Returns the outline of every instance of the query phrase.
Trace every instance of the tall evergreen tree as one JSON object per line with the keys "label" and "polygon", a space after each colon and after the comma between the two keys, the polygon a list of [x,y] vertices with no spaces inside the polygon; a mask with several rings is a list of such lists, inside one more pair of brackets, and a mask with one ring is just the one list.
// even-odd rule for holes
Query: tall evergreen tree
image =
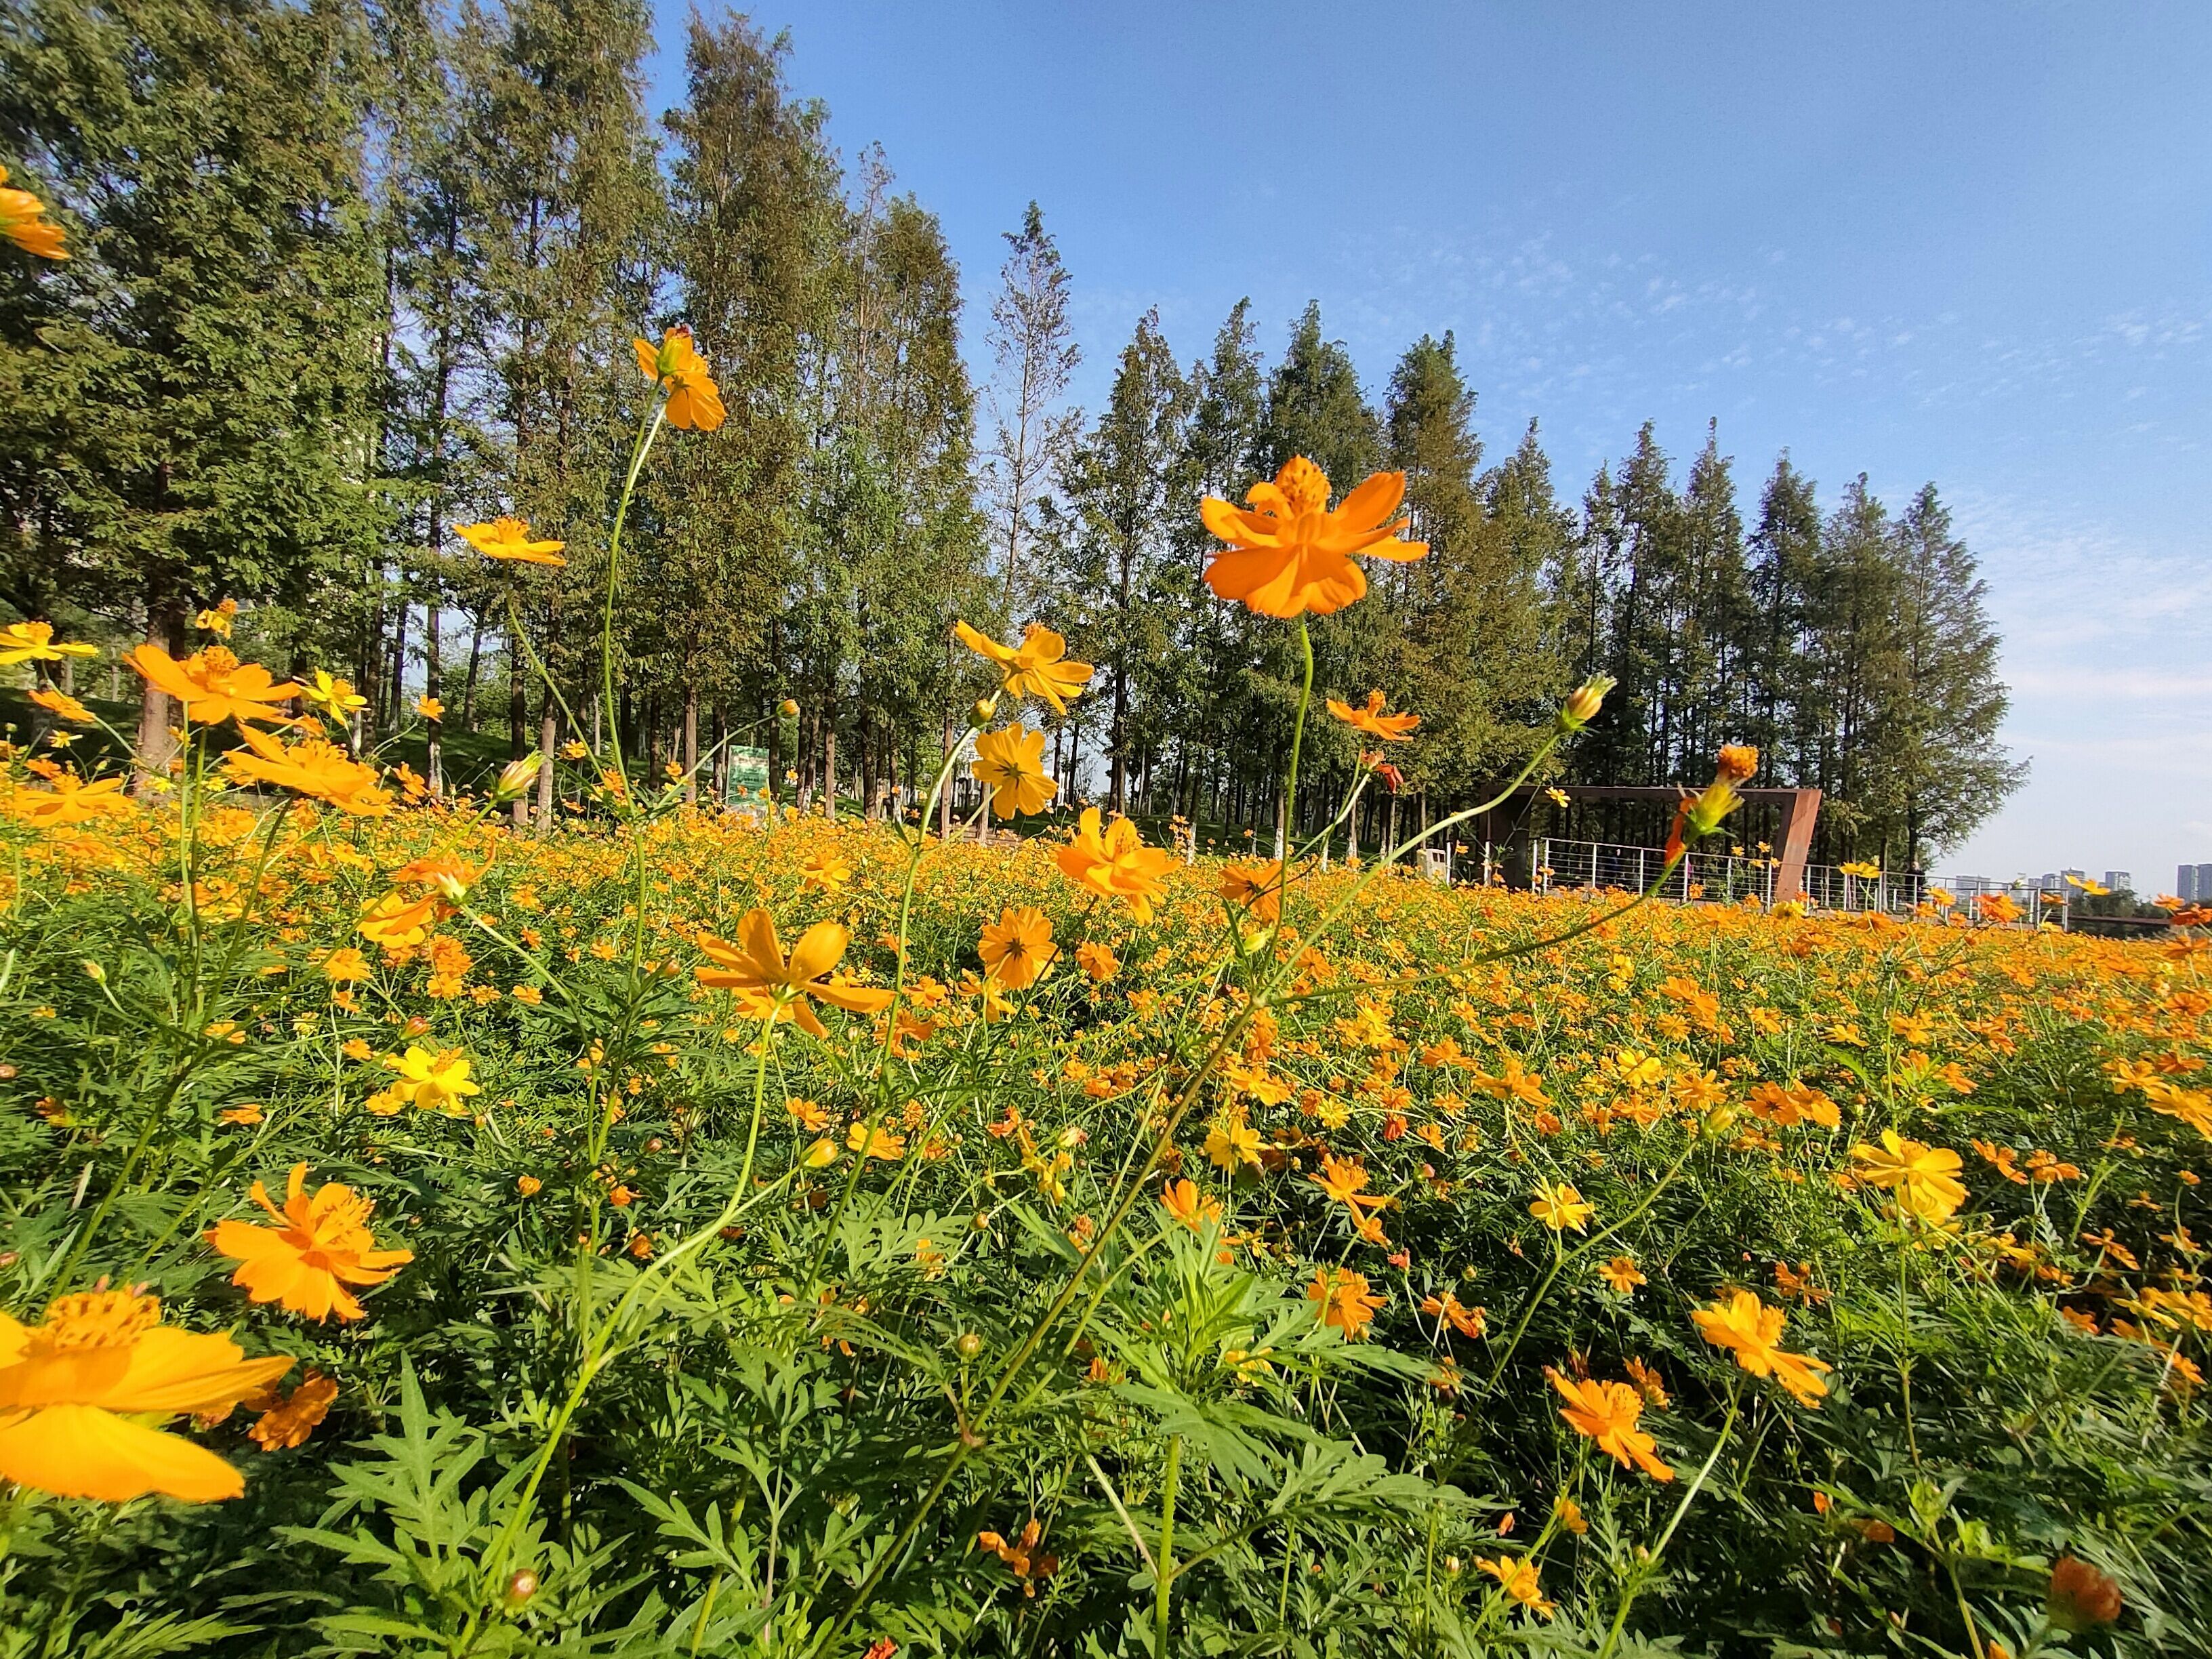
{"label": "tall evergreen tree", "polygon": [[1019,231],[1004,234],[1009,253],[1000,270],[1000,289],[993,301],[988,340],[995,368],[986,394],[992,430],[982,474],[1003,584],[1003,605],[1010,623],[1028,600],[1023,557],[1043,498],[1080,433],[1080,411],[1060,407],[1080,356],[1069,316],[1070,278],[1036,201],[1030,201]]}
{"label": "tall evergreen tree", "polygon": [[[223,599],[279,599],[301,612],[312,595],[356,581],[375,544],[383,508],[374,483],[370,390],[380,295],[362,181],[365,37],[360,12],[346,0],[291,5],[248,0],[31,0],[0,34],[0,147],[23,159],[75,232],[73,260],[0,298],[0,395],[9,436],[0,469],[9,598],[32,610],[64,592],[161,647],[183,650],[194,609]],[[140,755],[155,767],[171,752],[168,700],[148,689],[139,725]]]}

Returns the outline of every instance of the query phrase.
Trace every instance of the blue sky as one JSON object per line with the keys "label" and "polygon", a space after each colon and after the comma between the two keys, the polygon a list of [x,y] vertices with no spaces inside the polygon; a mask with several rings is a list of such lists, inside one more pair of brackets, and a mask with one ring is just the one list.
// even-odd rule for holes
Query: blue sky
{"label": "blue sky", "polygon": [[[1493,453],[1535,418],[1569,496],[1648,419],[1685,463],[1715,418],[1748,510],[1783,447],[1829,499],[1860,471],[1892,502],[1935,480],[1984,566],[2014,695],[2007,738],[2033,775],[2001,817],[1939,861],[1945,872],[2129,868],[2145,891],[2170,887],[2176,862],[2212,859],[2212,5],[1701,5],[908,4],[769,0],[755,20],[790,33],[794,86],[829,104],[833,139],[848,158],[879,140],[901,184],[940,216],[963,270],[974,357],[1007,230],[1036,198],[1071,267],[1085,362],[1076,396],[1092,406],[1139,314],[1155,305],[1180,356],[1199,355],[1236,299],[1251,295],[1271,353],[1309,298],[1378,393],[1398,353],[1422,331],[1455,331]],[[655,86],[663,104],[679,95],[682,11],[664,6]]]}

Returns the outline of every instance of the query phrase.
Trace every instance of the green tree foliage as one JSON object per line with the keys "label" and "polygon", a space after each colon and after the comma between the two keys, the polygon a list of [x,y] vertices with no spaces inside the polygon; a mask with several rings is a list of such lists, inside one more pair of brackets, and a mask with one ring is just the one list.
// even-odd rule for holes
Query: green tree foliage
{"label": "green tree foliage", "polygon": [[[182,649],[193,610],[225,598],[278,601],[296,616],[319,594],[355,583],[374,550],[385,514],[375,487],[371,399],[379,293],[362,178],[365,29],[350,3],[282,5],[255,0],[32,0],[0,32],[0,146],[38,179],[73,232],[75,258],[66,265],[0,284],[0,418],[9,435],[0,465],[0,574],[12,604],[36,614],[66,599],[106,616],[118,629]],[[156,762],[168,752],[167,700],[149,691],[141,719],[141,750]]]}

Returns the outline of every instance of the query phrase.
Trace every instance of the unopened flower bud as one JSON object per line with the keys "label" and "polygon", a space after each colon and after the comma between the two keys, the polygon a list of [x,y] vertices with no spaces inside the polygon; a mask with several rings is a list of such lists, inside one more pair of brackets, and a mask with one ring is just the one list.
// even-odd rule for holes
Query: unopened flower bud
{"label": "unopened flower bud", "polygon": [[1612,676],[1594,673],[1570,695],[1560,710],[1559,720],[1561,726],[1569,732],[1581,731],[1600,712],[1605,696],[1617,683]]}
{"label": "unopened flower bud", "polygon": [[1756,772],[1759,763],[1759,749],[1748,745],[1726,744],[1720,749],[1717,762],[1716,779],[1738,784],[1747,780]]}
{"label": "unopened flower bud", "polygon": [[494,792],[495,804],[506,804],[524,796],[534,782],[544,763],[544,756],[535,751],[520,758],[511,761],[502,768]]}
{"label": "unopened flower bud", "polygon": [[988,697],[980,698],[974,703],[972,712],[972,724],[978,728],[987,726],[995,714],[997,698],[994,695]]}
{"label": "unopened flower bud", "polygon": [[507,1581],[501,1596],[502,1605],[510,1609],[518,1609],[532,1599],[539,1589],[539,1577],[532,1570],[525,1569],[514,1572]]}
{"label": "unopened flower bud", "polygon": [[963,1360],[973,1360],[981,1351],[982,1344],[979,1335],[972,1331],[962,1334],[956,1342],[956,1348]]}
{"label": "unopened flower bud", "polygon": [[785,717],[796,717],[799,712],[799,706],[796,699],[786,698],[780,705],[779,713]]}
{"label": "unopened flower bud", "polygon": [[106,976],[103,967],[98,962],[88,959],[82,963],[82,972],[96,984],[105,984]]}

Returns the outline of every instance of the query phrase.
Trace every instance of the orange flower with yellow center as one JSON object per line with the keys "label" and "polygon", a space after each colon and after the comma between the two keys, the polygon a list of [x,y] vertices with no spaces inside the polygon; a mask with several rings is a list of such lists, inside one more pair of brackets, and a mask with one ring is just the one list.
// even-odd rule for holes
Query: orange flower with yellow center
{"label": "orange flower with yellow center", "polygon": [[398,950],[421,944],[433,927],[453,908],[435,890],[412,900],[397,890],[386,893],[366,907],[356,927],[362,936],[388,950]]}
{"label": "orange flower with yellow center", "polygon": [[242,726],[249,722],[289,724],[289,716],[277,705],[303,694],[302,688],[290,681],[276,682],[266,668],[256,664],[244,664],[226,647],[211,645],[180,661],[158,646],[146,642],[122,659],[156,689],[179,702],[186,721],[211,726],[235,718]]}
{"label": "orange flower with yellow center", "polygon": [[[97,657],[99,647],[81,643],[54,643],[52,624],[43,621],[26,621],[10,623],[0,629],[0,666],[14,666],[33,661],[53,662],[71,657],[81,658]],[[4,169],[0,169],[0,179],[4,179]]]}
{"label": "orange flower with yellow center", "polygon": [[1550,1380],[1567,1403],[1559,1414],[1572,1427],[1612,1455],[1622,1468],[1638,1467],[1656,1481],[1670,1481],[1675,1472],[1655,1455],[1656,1440],[1636,1427],[1645,1403],[1638,1391],[1626,1382],[1568,1379],[1555,1370],[1548,1370]]}
{"label": "orange flower with yellow center", "polygon": [[855,1013],[874,1014],[890,1004],[891,991],[856,986],[833,974],[849,945],[850,934],[841,924],[817,922],[803,933],[787,960],[769,911],[756,907],[741,920],[735,945],[703,933],[696,937],[698,947],[717,966],[696,969],[696,981],[706,988],[731,989],[748,1016],[772,1022],[789,1018],[811,1036],[825,1039],[829,1034],[811,1006],[815,1000]]}
{"label": "orange flower with yellow center", "polygon": [[1220,897],[1237,911],[1246,912],[1260,920],[1273,921],[1279,917],[1284,882],[1282,860],[1273,860],[1263,863],[1231,863],[1223,866],[1217,890]]}
{"label": "orange flower with yellow center", "polygon": [[21,790],[14,798],[11,809],[16,818],[35,829],[49,830],[70,827],[97,817],[129,816],[137,809],[121,792],[120,779],[105,778],[87,783],[72,773],[61,773],[52,778],[50,790]]}
{"label": "orange flower with yellow center", "polygon": [[1706,1340],[1735,1353],[1740,1367],[1754,1376],[1772,1376],[1803,1405],[1813,1406],[1826,1391],[1826,1385],[1816,1373],[1827,1372],[1832,1367],[1808,1356],[1783,1352],[1777,1346],[1786,1319],[1783,1309],[1766,1307],[1752,1291],[1736,1291],[1728,1300],[1692,1310],[1692,1317]]}
{"label": "orange flower with yellow center", "polygon": [[1421,717],[1412,714],[1384,714],[1385,695],[1381,690],[1371,690],[1364,705],[1352,705],[1334,698],[1327,699],[1327,709],[1333,717],[1355,729],[1385,741],[1410,741],[1411,733],[1420,725]]}
{"label": "orange flower with yellow center", "polygon": [[492,520],[454,526],[455,532],[482,555],[501,562],[527,563],[551,568],[564,568],[568,561],[561,555],[566,543],[557,539],[531,539],[527,520],[503,515]]}
{"label": "orange flower with yellow center", "polygon": [[33,705],[45,708],[64,720],[76,724],[93,724],[94,717],[91,711],[76,697],[53,688],[41,687],[29,692],[29,700]]}
{"label": "orange flower with yellow center", "polygon": [[0,1478],[58,1496],[121,1503],[154,1492],[191,1503],[238,1497],[244,1485],[238,1470],[204,1449],[161,1431],[154,1422],[186,1413],[217,1417],[270,1385],[295,1363],[286,1357],[246,1361],[239,1346],[227,1336],[191,1333],[161,1325],[160,1304],[154,1297],[102,1289],[57,1297],[36,1328],[0,1312]]}
{"label": "orange flower with yellow center", "polygon": [[341,1182],[325,1183],[311,1196],[304,1190],[308,1165],[301,1162],[290,1170],[285,1205],[281,1210],[271,1201],[262,1182],[255,1181],[249,1196],[279,1224],[274,1228],[238,1219],[222,1220],[203,1236],[216,1252],[242,1263],[230,1279],[257,1303],[276,1302],[302,1316],[321,1321],[335,1313],[341,1321],[360,1320],[366,1312],[348,1286],[368,1287],[383,1283],[413,1256],[409,1249],[379,1250],[368,1224],[374,1204]]}
{"label": "orange flower with yellow center", "polygon": [[982,930],[979,952],[990,976],[1007,990],[1022,990],[1034,984],[1048,971],[1060,952],[1052,942],[1052,926],[1041,909],[1034,907],[1005,907],[998,921]]}
{"label": "orange flower with yellow center", "polygon": [[1354,556],[1376,556],[1399,562],[1418,560],[1428,551],[1426,544],[1397,539],[1407,521],[1393,518],[1404,495],[1405,474],[1378,471],[1350,493],[1334,511],[1328,509],[1329,482],[1319,467],[1302,455],[1285,463],[1273,482],[1253,485],[1243,509],[1215,496],[1204,499],[1200,513],[1206,529],[1228,546],[1214,553],[1205,574],[1209,586],[1221,599],[1242,602],[1256,613],[1287,619],[1307,613],[1331,615],[1363,597],[1367,583]]}
{"label": "orange flower with yellow center", "polygon": [[352,816],[385,816],[392,810],[392,796],[377,787],[375,768],[356,761],[343,749],[314,736],[289,747],[275,738],[248,726],[241,729],[246,747],[224,755],[225,768],[234,781],[270,784],[325,802]]}
{"label": "orange flower with yellow center", "polygon": [[667,329],[659,347],[642,338],[633,339],[634,348],[642,373],[667,392],[665,415],[670,424],[680,429],[715,430],[725,422],[726,411],[717,387],[688,327],[679,326]]}
{"label": "orange flower with yellow center", "polygon": [[46,206],[39,197],[18,188],[6,187],[7,168],[0,166],[0,234],[31,254],[53,260],[65,260],[70,258],[64,245],[64,234],[60,226],[45,221]]}
{"label": "orange flower with yellow center", "polygon": [[1505,1595],[1545,1619],[1551,1619],[1556,1612],[1556,1603],[1542,1595],[1538,1569],[1529,1560],[1501,1557],[1495,1559],[1476,1557],[1475,1564],[1481,1571],[1498,1580]]}
{"label": "orange flower with yellow center", "polygon": [[1003,692],[1018,697],[1034,696],[1065,715],[1066,701],[1080,694],[1095,672],[1091,665],[1065,660],[1065,636],[1036,622],[1027,624],[1020,647],[1007,647],[961,622],[956,622],[955,635],[963,645],[993,663],[1000,671]]}
{"label": "orange flower with yellow center", "polygon": [[1076,837],[1055,854],[1055,862],[1065,876],[1101,896],[1127,899],[1133,918],[1140,923],[1152,921],[1154,903],[1164,894],[1166,872],[1173,866],[1173,855],[1165,850],[1145,848],[1134,823],[1121,817],[1103,832],[1098,808],[1086,808],[1080,816]]}
{"label": "orange flower with yellow center", "polygon": [[1347,1340],[1358,1340],[1371,1322],[1374,1313],[1384,1304],[1384,1297],[1370,1292],[1368,1279],[1362,1273],[1344,1269],[1325,1267],[1318,1268],[1306,1292],[1308,1299],[1316,1304],[1322,1324],[1340,1329]]}
{"label": "orange flower with yellow center", "polygon": [[1202,1231],[1206,1225],[1218,1223],[1223,1213],[1221,1201],[1204,1195],[1194,1182],[1185,1177],[1170,1182],[1161,1191],[1160,1204],[1171,1219],[1195,1232]]}
{"label": "orange flower with yellow center", "polygon": [[1048,775],[1042,762],[1043,732],[1017,725],[983,734],[976,739],[976,757],[970,769],[975,778],[990,790],[992,811],[1000,818],[1039,812],[1058,794],[1058,782]]}

